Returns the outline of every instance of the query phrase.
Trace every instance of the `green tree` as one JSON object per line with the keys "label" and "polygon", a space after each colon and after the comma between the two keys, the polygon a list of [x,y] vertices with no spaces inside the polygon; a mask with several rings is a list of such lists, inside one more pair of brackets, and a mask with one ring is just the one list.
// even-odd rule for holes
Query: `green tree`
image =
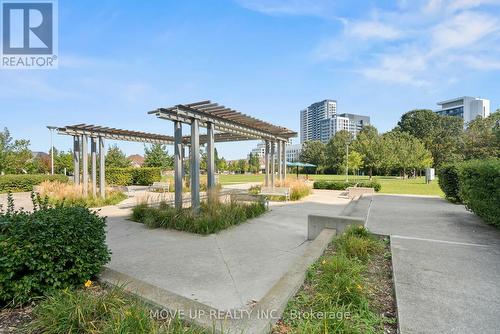
{"label": "green tree", "polygon": [[29,140],[19,139],[21,140],[14,140],[11,135],[8,129],[6,127],[0,134],[0,171],[9,174],[17,174],[26,172],[27,164],[31,162],[33,157],[29,147],[30,143]]}
{"label": "green tree", "polygon": [[406,132],[394,130],[384,134],[383,137],[384,156],[383,165],[388,169],[399,169],[405,178],[409,169],[422,169],[432,165],[432,156],[430,152],[419,139]]}
{"label": "green tree", "polygon": [[144,167],[160,167],[164,169],[173,169],[173,158],[168,154],[168,150],[166,149],[166,145],[162,144],[153,144],[149,147],[145,146],[144,150],[145,152]]}
{"label": "green tree", "polygon": [[74,168],[73,163],[73,153],[70,149],[68,152],[60,151],[59,151],[54,148],[54,172],[57,174],[64,174],[64,172],[68,173],[72,173]]}
{"label": "green tree", "polygon": [[250,153],[248,157],[248,170],[253,173],[257,173],[259,171],[260,167],[260,160],[257,154],[253,155],[255,154]]}
{"label": "green tree", "polygon": [[359,169],[363,167],[363,157],[361,154],[354,150],[350,151],[349,150],[348,161],[348,167],[350,171],[351,171],[353,175],[356,174]]}
{"label": "green tree", "polygon": [[241,159],[237,161],[236,166],[236,171],[238,171],[240,173],[245,173],[245,170],[246,172],[248,168],[248,164],[246,159]]}
{"label": "green tree", "polygon": [[466,159],[500,158],[500,110],[496,111],[486,118],[477,118],[469,123],[464,135],[464,154]]}
{"label": "green tree", "polygon": [[317,166],[316,170],[324,166],[326,162],[326,145],[319,141],[306,141],[302,146],[302,148],[299,159],[303,162],[313,164]]}
{"label": "green tree", "polygon": [[228,169],[228,165],[226,160],[224,160],[226,159],[222,157],[218,160],[217,165],[217,170],[220,172],[229,170]]}
{"label": "green tree", "polygon": [[421,140],[427,149],[431,152],[435,166],[439,167],[444,163],[462,159],[462,147],[463,121],[461,118],[450,116],[441,116],[430,110],[413,110],[403,114],[396,129],[407,133]]}
{"label": "green tree", "polygon": [[358,133],[356,138],[352,145],[353,149],[361,154],[363,158],[363,166],[368,169],[368,172],[371,180],[373,174],[373,169],[377,170],[382,167],[383,153],[383,148],[381,140],[381,137],[378,133],[377,129],[373,126],[367,125]]}
{"label": "green tree", "polygon": [[105,159],[105,166],[108,167],[112,167],[121,168],[130,167],[131,163],[131,162],[116,144],[114,145],[109,147]]}
{"label": "green tree", "polygon": [[336,133],[334,137],[330,140],[326,146],[326,165],[334,170],[338,173],[341,172],[345,165],[346,151],[347,145],[351,144],[353,140],[353,135],[347,131],[343,130]]}

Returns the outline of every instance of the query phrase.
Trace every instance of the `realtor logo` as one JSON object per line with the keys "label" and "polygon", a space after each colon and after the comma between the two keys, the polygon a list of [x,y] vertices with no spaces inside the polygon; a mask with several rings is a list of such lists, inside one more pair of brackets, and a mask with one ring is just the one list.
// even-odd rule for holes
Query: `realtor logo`
{"label": "realtor logo", "polygon": [[13,69],[40,68],[57,68],[57,28],[56,5],[55,1],[48,0],[42,1],[35,1],[5,0],[1,2],[2,32],[2,56],[1,67]]}

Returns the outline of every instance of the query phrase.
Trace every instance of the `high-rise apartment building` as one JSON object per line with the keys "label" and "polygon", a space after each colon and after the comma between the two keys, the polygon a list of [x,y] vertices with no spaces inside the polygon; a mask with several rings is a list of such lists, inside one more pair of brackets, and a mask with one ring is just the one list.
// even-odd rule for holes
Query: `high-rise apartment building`
{"label": "high-rise apartment building", "polygon": [[348,131],[355,135],[366,125],[370,125],[370,118],[367,116],[345,113],[341,114],[337,114],[337,101],[333,100],[325,100],[313,104],[300,112],[300,127],[301,131],[300,135],[301,143],[311,140],[318,140],[326,143],[339,131],[344,130]]}

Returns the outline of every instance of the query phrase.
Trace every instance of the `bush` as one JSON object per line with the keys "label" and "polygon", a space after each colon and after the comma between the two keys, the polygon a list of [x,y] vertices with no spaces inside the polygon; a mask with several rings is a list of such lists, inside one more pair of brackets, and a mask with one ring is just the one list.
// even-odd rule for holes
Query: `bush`
{"label": "bush", "polygon": [[146,204],[138,204],[133,208],[131,219],[138,222],[143,223],[149,227],[154,228],[160,227],[173,229],[205,235],[218,232],[231,226],[239,224],[251,218],[257,217],[265,212],[266,208],[264,203],[240,203],[234,202],[226,203],[214,202],[208,203],[204,201],[201,205],[200,212],[195,216],[190,208],[178,210],[164,202],[157,207],[151,207]]}
{"label": "bush", "polygon": [[28,192],[33,191],[33,187],[45,181],[58,181],[64,183],[68,183],[68,177],[64,175],[56,175],[34,174],[18,174],[14,175],[4,175],[0,176],[0,193],[15,192]]}
{"label": "bush", "polygon": [[472,211],[480,217],[487,223],[500,227],[500,159],[490,159],[486,160],[472,160],[460,164],[459,169],[459,186],[460,190],[459,194],[461,199],[468,209]]}
{"label": "bush", "polygon": [[457,164],[450,163],[442,166],[438,171],[438,182],[440,187],[445,194],[446,198],[452,202],[461,202],[459,191],[459,168]]}
{"label": "bush", "polygon": [[156,167],[146,167],[136,168],[130,167],[128,168],[108,168],[106,171],[106,183],[112,185],[124,186],[133,185],[150,185],[154,182],[159,182],[161,179],[161,169]]}
{"label": "bush", "polygon": [[0,304],[10,303],[21,304],[51,291],[72,286],[78,286],[98,273],[103,265],[109,261],[110,253],[105,243],[105,218],[99,216],[85,207],[68,207],[58,206],[53,208],[42,207],[37,209],[32,213],[10,210],[0,213]]}
{"label": "bush", "polygon": [[378,192],[381,190],[381,184],[376,181],[356,182],[331,181],[315,181],[313,185],[314,190],[315,189],[340,190],[345,190],[350,187],[356,187],[354,186],[363,187],[374,188],[375,191]]}

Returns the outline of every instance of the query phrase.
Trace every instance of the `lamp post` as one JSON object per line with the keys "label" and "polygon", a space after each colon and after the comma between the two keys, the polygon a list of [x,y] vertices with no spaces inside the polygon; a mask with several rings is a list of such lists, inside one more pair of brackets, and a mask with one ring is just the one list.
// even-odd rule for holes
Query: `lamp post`
{"label": "lamp post", "polygon": [[54,172],[54,157],[53,140],[53,130],[57,129],[57,127],[53,126],[47,126],[48,130],[49,128],[50,134],[51,152],[51,173],[53,176]]}
{"label": "lamp post", "polygon": [[346,182],[348,182],[348,171],[349,165],[348,161],[349,153],[349,143],[347,140],[346,145]]}

